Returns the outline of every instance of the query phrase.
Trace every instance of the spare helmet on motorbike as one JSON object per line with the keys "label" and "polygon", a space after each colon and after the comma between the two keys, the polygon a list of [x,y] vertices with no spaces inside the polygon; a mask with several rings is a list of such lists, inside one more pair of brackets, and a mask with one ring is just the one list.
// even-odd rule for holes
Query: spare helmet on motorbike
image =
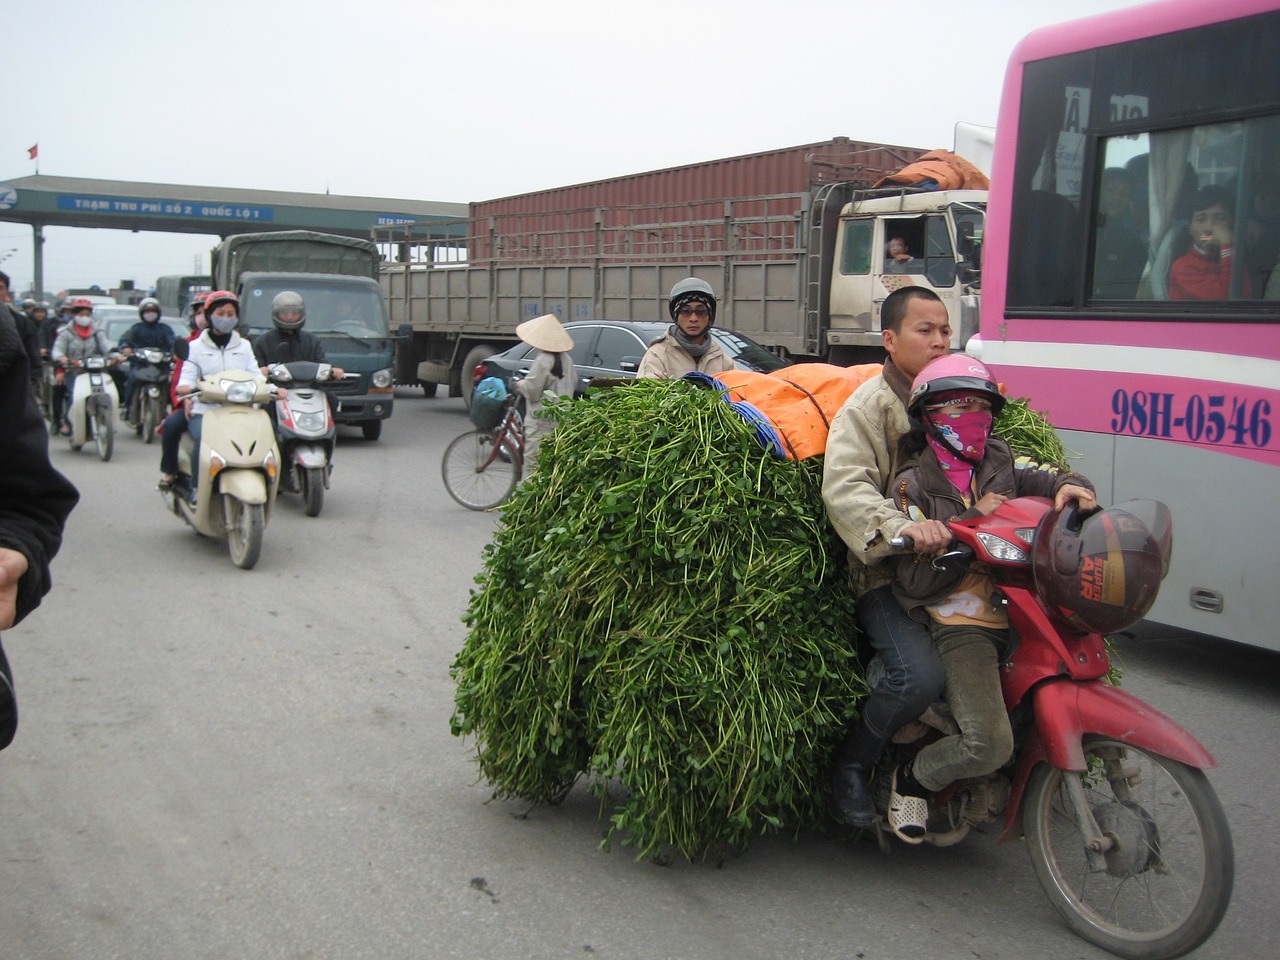
{"label": "spare helmet on motorbike", "polygon": [[218,290],[207,294],[204,305],[204,311],[206,315],[211,317],[214,311],[223,304],[229,303],[235,306],[237,318],[240,312],[240,301],[236,294],[227,290]]}
{"label": "spare helmet on motorbike", "polygon": [[923,410],[935,402],[943,394],[961,392],[990,402],[993,415],[998,415],[1003,408],[1006,401],[996,381],[986,366],[979,361],[963,354],[949,354],[934,359],[922,369],[913,382],[908,404],[908,415],[918,420],[923,420]]}
{"label": "spare helmet on motorbike", "polygon": [[1172,542],[1171,516],[1166,505],[1157,501],[1135,499],[1082,517],[1074,503],[1061,511],[1049,510],[1039,522],[1032,547],[1032,564],[1036,590],[1049,609],[1080,631],[1106,633],[1122,630],[1142,619],[1154,603],[1160,583],[1168,571]]}
{"label": "spare helmet on motorbike", "polygon": [[679,281],[671,288],[669,295],[669,311],[672,321],[676,320],[679,310],[688,303],[697,302],[705,305],[709,313],[708,328],[716,322],[717,298],[711,286],[701,279],[690,277]]}
{"label": "spare helmet on motorbike", "polygon": [[304,326],[306,317],[305,304],[302,297],[294,291],[282,291],[275,296],[272,302],[272,320],[277,329],[285,333],[297,331]]}
{"label": "spare helmet on motorbike", "polygon": [[140,301],[138,305],[139,316],[144,320],[148,319],[146,314],[150,313],[154,315],[153,320],[147,322],[157,322],[161,312],[161,308],[158,300],[151,297],[147,297]]}

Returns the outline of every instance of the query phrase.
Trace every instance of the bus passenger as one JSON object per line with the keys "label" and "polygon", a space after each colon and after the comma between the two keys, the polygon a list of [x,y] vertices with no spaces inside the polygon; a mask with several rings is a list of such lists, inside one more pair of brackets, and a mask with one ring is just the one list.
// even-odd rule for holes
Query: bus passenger
{"label": "bus passenger", "polygon": [[[1175,300],[1228,300],[1234,250],[1234,210],[1231,196],[1225,188],[1217,185],[1209,185],[1200,189],[1196,195],[1189,227],[1190,248],[1171,265],[1169,279],[1169,298]],[[1240,297],[1252,298],[1252,282],[1247,274],[1241,273]]]}

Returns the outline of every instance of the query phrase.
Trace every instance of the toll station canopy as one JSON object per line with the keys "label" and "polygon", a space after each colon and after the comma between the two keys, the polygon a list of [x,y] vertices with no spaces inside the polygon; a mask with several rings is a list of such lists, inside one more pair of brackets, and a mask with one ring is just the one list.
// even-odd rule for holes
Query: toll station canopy
{"label": "toll station canopy", "polygon": [[47,226],[61,226],[226,235],[239,233],[302,229],[369,239],[374,228],[414,224],[413,233],[426,241],[466,239],[467,204],[426,201],[90,179],[35,175],[0,182],[0,221],[27,223],[37,229]]}

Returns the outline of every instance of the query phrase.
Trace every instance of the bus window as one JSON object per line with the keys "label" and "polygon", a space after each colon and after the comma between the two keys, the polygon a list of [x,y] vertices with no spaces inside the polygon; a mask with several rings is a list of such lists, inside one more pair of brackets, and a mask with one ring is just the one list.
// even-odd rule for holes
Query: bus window
{"label": "bus window", "polygon": [[[1175,300],[1185,287],[1168,290],[1170,265],[1190,247],[1191,195],[1212,184],[1232,191],[1234,201],[1218,214],[1238,218],[1228,258],[1217,254],[1216,264],[1236,256],[1227,285],[1214,300],[1256,300],[1264,296],[1276,263],[1266,235],[1270,194],[1260,190],[1268,172],[1276,170],[1280,155],[1274,112],[1274,91],[1280,88],[1280,59],[1271,54],[1280,39],[1280,20],[1273,12],[1202,26],[1191,32],[1176,32],[1036,59],[1023,64],[1014,167],[1006,307],[1055,311],[1082,309],[1089,300]],[[1148,249],[1139,283],[1133,285],[1127,230],[1112,229],[1125,220]],[[1127,216],[1105,208],[1119,202],[1121,168],[1129,173],[1131,192]],[[1198,125],[1187,125],[1187,117],[1202,117]]]}
{"label": "bus window", "polygon": [[[1093,240],[1094,257],[1091,289],[1095,298],[1224,301],[1280,298],[1280,273],[1274,289],[1267,291],[1280,253],[1280,197],[1272,173],[1280,156],[1280,118],[1274,116],[1103,140],[1104,167],[1099,182]],[[1148,238],[1149,257],[1141,281],[1131,290],[1133,264],[1130,250],[1135,234]],[[1135,196],[1147,199],[1141,207],[1132,201]],[[1129,201],[1121,199],[1127,185]]]}

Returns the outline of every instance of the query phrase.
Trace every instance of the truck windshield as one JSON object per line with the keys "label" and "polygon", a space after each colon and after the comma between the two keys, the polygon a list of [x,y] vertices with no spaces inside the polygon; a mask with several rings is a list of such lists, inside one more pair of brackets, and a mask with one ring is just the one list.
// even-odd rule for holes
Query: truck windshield
{"label": "truck windshield", "polygon": [[252,283],[245,290],[242,305],[244,323],[253,331],[260,332],[272,327],[271,304],[274,297],[284,290],[291,290],[302,296],[306,309],[306,330],[318,336],[329,335],[359,339],[378,339],[389,337],[388,323],[379,289],[374,286],[316,281],[301,281],[290,279],[287,286],[277,282]]}

